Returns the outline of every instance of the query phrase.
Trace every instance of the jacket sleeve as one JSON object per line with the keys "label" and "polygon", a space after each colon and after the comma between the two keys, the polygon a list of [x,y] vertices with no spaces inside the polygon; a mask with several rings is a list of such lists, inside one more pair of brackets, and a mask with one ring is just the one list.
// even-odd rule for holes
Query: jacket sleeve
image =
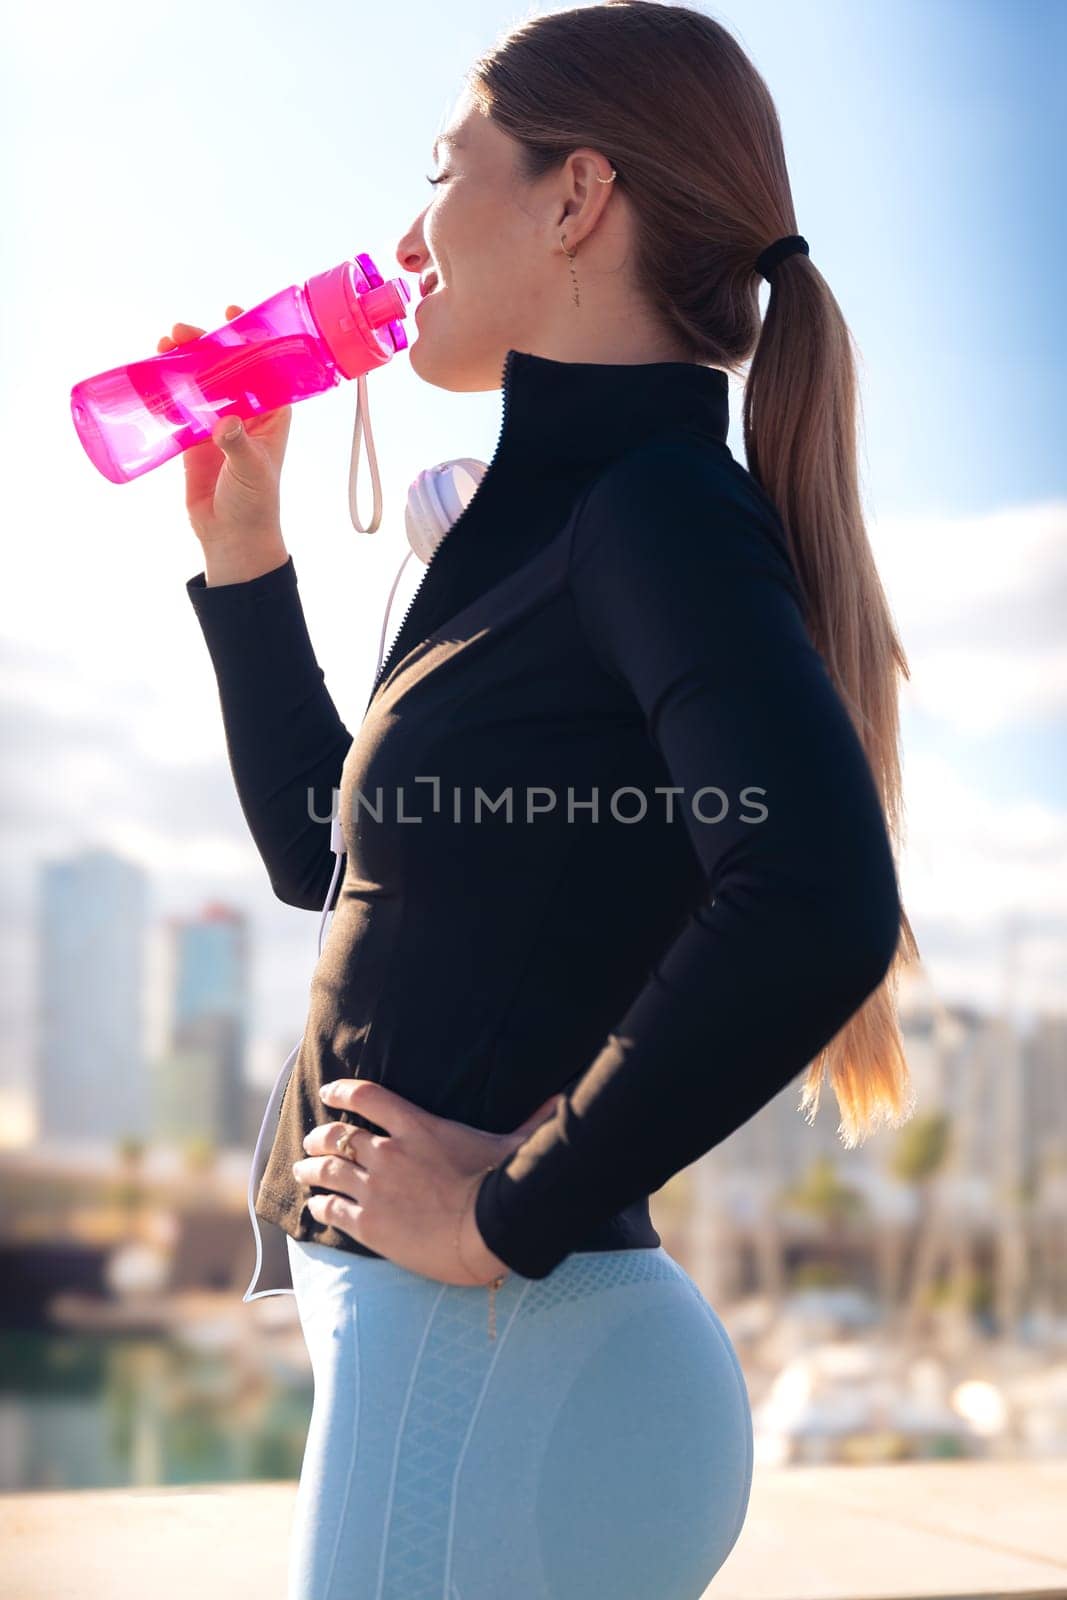
{"label": "jacket sleeve", "polygon": [[352,735],[342,721],[327,690],[308,633],[291,555],[285,564],[249,581],[208,587],[201,571],[185,585],[205,638],[217,680],[229,759],[241,807],[277,898],[287,904],[307,909],[321,909],[336,863],[330,847],[330,817]]}
{"label": "jacket sleeve", "polygon": [[707,880],[707,893],[578,1080],[571,1082],[551,1117],[477,1187],[474,1216],[487,1246],[512,1269],[531,1278],[545,1277],[588,1229],[657,1188],[744,1123],[812,1061],[885,977],[899,941],[900,912],[895,865],[881,805],[864,749],[803,622],[800,594],[777,513],[743,467],[676,440],[624,456],[596,481],[576,515],[568,578],[576,612],[594,656],[633,694],[678,794],[673,818],[686,827]]}

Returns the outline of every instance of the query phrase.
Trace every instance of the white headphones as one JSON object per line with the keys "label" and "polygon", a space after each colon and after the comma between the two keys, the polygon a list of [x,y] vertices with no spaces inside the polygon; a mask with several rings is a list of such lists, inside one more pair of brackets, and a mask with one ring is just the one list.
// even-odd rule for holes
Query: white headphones
{"label": "white headphones", "polygon": [[[405,514],[405,527],[409,548],[393,582],[386,604],[375,677],[382,663],[388,618],[399,579],[411,554],[427,565],[445,535],[470,502],[487,469],[487,463],[465,456],[423,469],[409,486]],[[357,531],[370,534],[380,527],[382,508],[381,486],[367,403],[366,374],[357,379],[357,403],[349,475],[349,508],[351,521]],[[365,432],[372,479],[373,505],[371,521],[365,528],[360,521],[356,501],[361,436]]]}
{"label": "white headphones", "polygon": [[465,456],[422,470],[409,486],[405,515],[405,524],[408,542],[417,558],[427,564],[443,537],[468,504],[487,469],[486,463]]}

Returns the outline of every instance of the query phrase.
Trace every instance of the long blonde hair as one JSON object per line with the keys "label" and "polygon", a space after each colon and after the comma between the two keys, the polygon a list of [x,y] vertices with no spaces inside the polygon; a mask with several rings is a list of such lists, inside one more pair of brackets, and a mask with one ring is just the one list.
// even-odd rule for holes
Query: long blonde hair
{"label": "long blonde hair", "polygon": [[[662,322],[700,361],[739,374],[750,360],[742,405],[747,468],[779,510],[805,603],[807,627],[861,739],[877,787],[894,852],[899,852],[903,815],[899,745],[899,677],[910,673],[867,538],[859,491],[856,432],[858,389],[851,335],[834,295],[811,258],[794,253],[775,267],[766,318],[760,317],[755,259],[766,246],[797,227],[777,112],[766,84],[728,30],[699,10],[661,0],[606,0],[599,4],[525,18],[470,67],[466,81],[483,111],[519,144],[522,176],[530,182],[555,169],[577,146],[594,146],[609,158],[634,207],[634,281]],[[887,976],[806,1069],[799,1106],[814,1120],[825,1073],[839,1102],[842,1142],[852,1148],[880,1124],[899,1126],[915,1109],[894,998],[900,972],[920,955],[907,917],[902,911],[900,940]]]}

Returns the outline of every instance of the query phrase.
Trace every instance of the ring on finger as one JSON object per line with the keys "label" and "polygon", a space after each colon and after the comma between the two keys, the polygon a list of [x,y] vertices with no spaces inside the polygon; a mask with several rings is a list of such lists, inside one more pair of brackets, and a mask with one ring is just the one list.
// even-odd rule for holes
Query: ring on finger
{"label": "ring on finger", "polygon": [[338,1138],[336,1146],[337,1152],[350,1160],[355,1160],[355,1153],[349,1153],[349,1143],[359,1130],[354,1125],[345,1124]]}

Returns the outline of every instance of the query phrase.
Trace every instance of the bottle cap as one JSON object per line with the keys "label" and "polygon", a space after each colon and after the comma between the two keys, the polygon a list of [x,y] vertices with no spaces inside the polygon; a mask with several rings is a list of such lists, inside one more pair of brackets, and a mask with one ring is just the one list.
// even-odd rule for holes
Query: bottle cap
{"label": "bottle cap", "polygon": [[410,297],[408,286],[401,277],[384,281],[369,255],[361,254],[307,280],[305,292],[311,313],[338,369],[347,378],[355,378],[389,360],[391,356],[409,345],[402,323]]}

